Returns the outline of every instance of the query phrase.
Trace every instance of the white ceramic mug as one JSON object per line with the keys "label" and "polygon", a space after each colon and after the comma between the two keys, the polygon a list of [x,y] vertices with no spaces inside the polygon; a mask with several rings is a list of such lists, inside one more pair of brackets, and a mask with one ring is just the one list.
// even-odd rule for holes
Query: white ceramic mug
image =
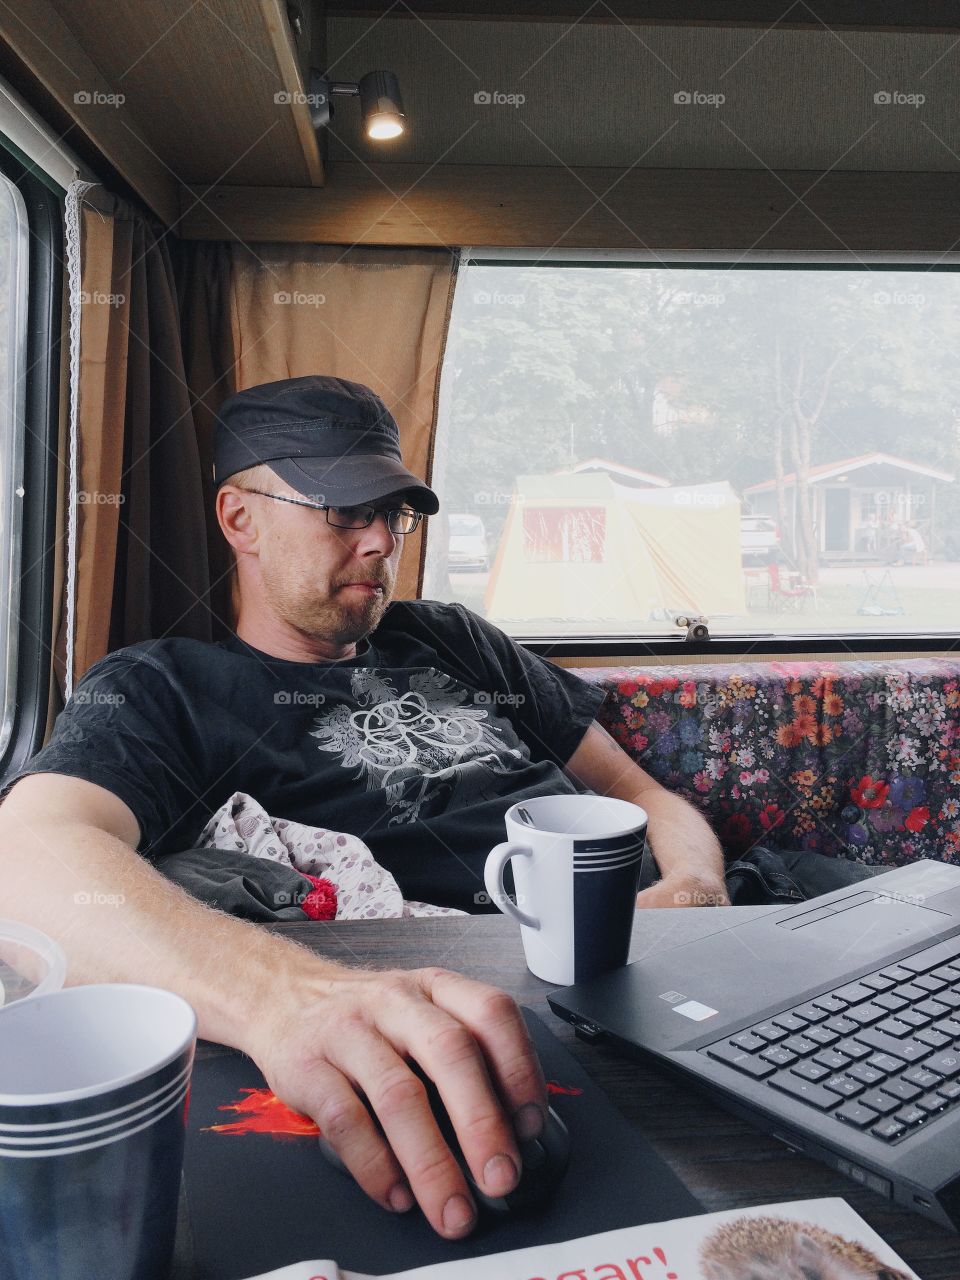
{"label": "white ceramic mug", "polygon": [[[490,898],[499,909],[519,922],[526,961],[533,974],[552,983],[568,984],[593,977],[627,963],[647,821],[645,810],[627,801],[589,794],[536,796],[513,805],[504,815],[508,839],[491,850],[485,865],[485,885]],[[509,897],[502,881],[507,864],[512,863],[516,902]]]}

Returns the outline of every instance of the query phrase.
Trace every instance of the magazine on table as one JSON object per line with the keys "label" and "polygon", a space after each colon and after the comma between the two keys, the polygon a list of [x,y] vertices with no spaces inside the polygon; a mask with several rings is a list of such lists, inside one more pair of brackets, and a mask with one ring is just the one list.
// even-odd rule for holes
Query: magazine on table
{"label": "magazine on table", "polygon": [[[564,1242],[430,1265],[393,1273],[383,1280],[746,1280],[793,1280],[794,1276],[830,1280],[916,1280],[920,1279],[842,1198],[825,1198],[738,1209],[619,1229]],[[366,1274],[340,1269],[333,1260],[315,1260],[289,1265],[247,1280],[374,1280]]]}

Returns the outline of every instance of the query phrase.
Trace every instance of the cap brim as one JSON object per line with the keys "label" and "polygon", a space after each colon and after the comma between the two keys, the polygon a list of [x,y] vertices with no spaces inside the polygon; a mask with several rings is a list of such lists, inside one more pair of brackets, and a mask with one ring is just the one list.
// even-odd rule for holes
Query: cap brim
{"label": "cap brim", "polygon": [[350,505],[375,501],[394,493],[403,493],[406,500],[415,510],[431,516],[439,510],[439,500],[435,492],[403,466],[402,462],[383,455],[348,455],[334,458],[314,457],[272,459],[266,465],[301,494],[325,505]]}

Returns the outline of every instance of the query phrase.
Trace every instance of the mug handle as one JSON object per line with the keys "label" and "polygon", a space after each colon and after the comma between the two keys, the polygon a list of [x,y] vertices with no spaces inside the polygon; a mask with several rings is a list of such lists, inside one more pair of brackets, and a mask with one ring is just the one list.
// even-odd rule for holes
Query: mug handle
{"label": "mug handle", "polygon": [[520,924],[535,930],[541,929],[540,921],[524,912],[512,902],[507,895],[503,885],[503,872],[507,862],[514,857],[533,857],[533,848],[513,845],[509,841],[497,845],[491,850],[485,862],[484,875],[485,887],[490,898],[501,912],[516,919]]}

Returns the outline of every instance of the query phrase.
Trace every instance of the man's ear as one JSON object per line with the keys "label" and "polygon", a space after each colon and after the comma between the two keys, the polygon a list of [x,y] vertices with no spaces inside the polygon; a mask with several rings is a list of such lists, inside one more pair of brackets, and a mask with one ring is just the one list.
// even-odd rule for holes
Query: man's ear
{"label": "man's ear", "polygon": [[217,491],[215,508],[218,522],[225,538],[236,554],[250,554],[256,552],[260,533],[249,495],[244,490],[229,484],[225,484]]}

